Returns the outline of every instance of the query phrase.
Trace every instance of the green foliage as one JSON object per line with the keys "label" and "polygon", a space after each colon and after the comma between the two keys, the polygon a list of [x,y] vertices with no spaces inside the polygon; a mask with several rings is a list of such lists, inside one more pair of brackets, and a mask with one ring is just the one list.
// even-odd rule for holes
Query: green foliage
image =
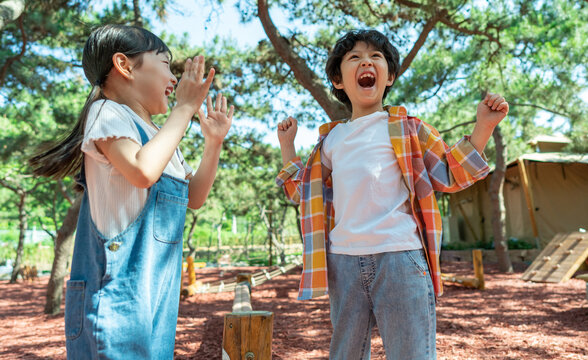
{"label": "green foliage", "polygon": [[[288,21],[277,26],[292,48],[318,76],[322,88],[330,86],[323,69],[330,49],[338,37],[353,28],[375,28],[385,33],[400,50],[401,59],[407,59],[412,50],[419,50],[408,68],[397,81],[385,103],[406,105],[411,113],[442,130],[473,120],[477,103],[485,91],[501,92],[511,104],[510,116],[500,125],[511,159],[529,150],[525,143],[536,135],[553,133],[553,123],[563,120],[561,131],[573,139],[568,151],[587,153],[588,109],[580,94],[587,92],[588,6],[584,1],[498,0],[493,2],[452,0],[434,0],[385,2],[369,0],[298,1],[272,0],[268,4]],[[21,20],[8,23],[0,34],[0,156],[0,178],[23,190],[34,190],[28,200],[29,223],[56,230],[70,205],[72,179],[66,179],[62,184],[31,178],[26,161],[39,147],[64,135],[74,124],[89,90],[80,68],[83,45],[92,28],[103,23],[132,23],[137,20],[130,0],[110,2],[98,12],[94,8],[95,3],[75,0],[30,1]],[[294,211],[273,181],[282,165],[279,150],[261,141],[267,132],[274,132],[276,121],[293,114],[301,123],[312,126],[329,120],[307,90],[298,83],[291,68],[278,55],[270,42],[264,39],[252,47],[245,47],[232,40],[217,37],[199,46],[190,45],[186,34],[159,34],[173,51],[172,72],[180,78],[186,58],[206,54],[207,67],[215,66],[216,74],[210,95],[222,92],[236,108],[235,122],[246,120],[264,124],[267,130],[255,131],[236,125],[224,143],[216,182],[204,207],[191,213],[199,219],[194,234],[199,246],[216,245],[216,224],[222,223],[223,244],[238,244],[244,236],[243,229],[236,237],[229,231],[232,217],[255,224],[252,237],[261,244],[267,239],[267,230],[260,215],[262,211],[272,210],[274,232],[298,242]],[[2,187],[0,191],[0,228],[18,228],[17,194]],[[202,156],[203,139],[196,119],[180,146],[189,164],[196,168]],[[143,24],[148,28],[154,19],[163,20],[173,1],[167,0],[140,0]],[[258,22],[256,1],[236,0],[243,22]],[[433,17],[440,18],[420,48],[414,46],[425,24]],[[442,134],[446,142],[453,142],[473,129],[471,124]],[[494,159],[494,148],[491,142],[485,150],[490,160]],[[154,120],[162,124],[167,116],[163,115]],[[538,126],[537,119],[546,117],[546,123]]]}
{"label": "green foliage", "polygon": [[[271,8],[287,18],[290,23],[278,27],[292,48],[323,81],[323,87],[330,87],[323,70],[329,50],[339,36],[351,29],[374,28],[386,34],[399,49],[403,61],[415,50],[416,54],[407,71],[397,80],[385,103],[406,105],[410,113],[443,130],[475,119],[476,106],[485,92],[500,92],[511,104],[509,116],[503,124],[510,159],[529,151],[526,142],[536,135],[553,133],[553,121],[564,119],[566,126],[561,130],[576,141],[570,151],[585,151],[582,135],[586,133],[585,119],[588,114],[588,104],[581,99],[582,92],[586,92],[588,75],[585,59],[588,53],[588,6],[584,1],[498,0],[491,3],[453,0],[438,0],[385,2],[356,0],[338,0],[326,2],[317,0],[294,2],[277,0],[268,2]],[[262,54],[250,66],[258,77],[275,85],[280,81],[287,90],[297,92],[305,101],[303,123],[326,121],[325,115],[305,89],[301,89],[288,67],[265,40],[257,44],[256,53]],[[236,4],[245,22],[258,21],[256,2],[241,0]],[[443,135],[447,142],[453,142],[472,131],[473,125],[458,127]],[[434,18],[438,20],[430,33],[422,32],[424,24]],[[537,126],[536,119],[548,117],[546,126]],[[421,47],[415,45],[419,36],[427,36]],[[492,141],[488,147],[488,154],[494,153]],[[291,115],[297,115],[297,109],[291,109]]]}

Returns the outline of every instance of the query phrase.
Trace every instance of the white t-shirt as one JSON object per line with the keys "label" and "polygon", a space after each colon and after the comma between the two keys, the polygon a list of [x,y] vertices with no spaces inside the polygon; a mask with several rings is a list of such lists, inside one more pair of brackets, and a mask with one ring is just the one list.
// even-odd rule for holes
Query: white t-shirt
{"label": "white t-shirt", "polygon": [[[137,217],[143,208],[147,199],[149,189],[138,188],[131,184],[108,160],[104,155],[99,152],[95,145],[95,140],[104,140],[110,138],[127,138],[141,145],[141,138],[135,124],[140,124],[150,140],[158,131],[150,126],[128,107],[110,100],[99,100],[92,104],[87,118],[82,146],[82,150],[85,154],[85,167],[91,215],[92,219],[100,232],[107,238],[112,238],[128,227]],[[164,174],[183,179],[194,170],[184,162],[181,154],[178,149],[164,170]]]}
{"label": "white t-shirt", "polygon": [[390,141],[388,129],[388,112],[377,112],[340,124],[332,129],[323,143],[321,151],[321,163],[332,170],[333,202],[335,214],[335,226],[329,234],[330,244],[329,252],[351,255],[365,255],[386,252],[420,249],[422,245],[417,230],[417,224],[412,214],[409,202],[409,191],[405,183]]}

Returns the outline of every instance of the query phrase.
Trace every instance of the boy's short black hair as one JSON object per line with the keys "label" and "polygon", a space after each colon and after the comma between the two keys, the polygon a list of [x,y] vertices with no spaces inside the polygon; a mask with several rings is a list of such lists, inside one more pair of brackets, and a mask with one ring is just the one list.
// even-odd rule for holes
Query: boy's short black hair
{"label": "boy's short black hair", "polygon": [[[325,69],[328,77],[331,82],[331,93],[350,110],[352,110],[350,101],[344,90],[336,89],[332,82],[341,82],[341,63],[344,55],[351,51],[358,42],[364,42],[372,46],[383,53],[388,65],[388,73],[394,75],[394,81],[396,80],[400,68],[398,51],[390,42],[387,37],[378,31],[374,30],[354,30],[347,33],[337,41],[329,55]],[[392,86],[386,86],[383,96],[384,99]]]}

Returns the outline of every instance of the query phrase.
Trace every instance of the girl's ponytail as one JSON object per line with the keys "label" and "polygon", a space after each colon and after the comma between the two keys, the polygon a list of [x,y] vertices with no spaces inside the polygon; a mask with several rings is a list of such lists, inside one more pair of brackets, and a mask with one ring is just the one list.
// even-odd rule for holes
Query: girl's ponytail
{"label": "girl's ponytail", "polygon": [[37,176],[43,176],[58,179],[75,174],[80,171],[83,159],[83,155],[81,149],[81,145],[83,141],[85,125],[91,105],[97,100],[105,98],[99,85],[94,85],[84,105],[77,122],[71,132],[62,140],[48,149],[32,157],[29,161],[33,174]]}

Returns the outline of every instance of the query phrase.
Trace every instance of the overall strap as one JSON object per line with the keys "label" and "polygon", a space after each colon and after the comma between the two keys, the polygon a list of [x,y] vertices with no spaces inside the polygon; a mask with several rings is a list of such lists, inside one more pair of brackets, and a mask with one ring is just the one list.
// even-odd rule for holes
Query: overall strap
{"label": "overall strap", "polygon": [[139,133],[141,138],[142,146],[144,146],[149,140],[149,138],[144,130],[140,124],[133,118],[133,121]]}

